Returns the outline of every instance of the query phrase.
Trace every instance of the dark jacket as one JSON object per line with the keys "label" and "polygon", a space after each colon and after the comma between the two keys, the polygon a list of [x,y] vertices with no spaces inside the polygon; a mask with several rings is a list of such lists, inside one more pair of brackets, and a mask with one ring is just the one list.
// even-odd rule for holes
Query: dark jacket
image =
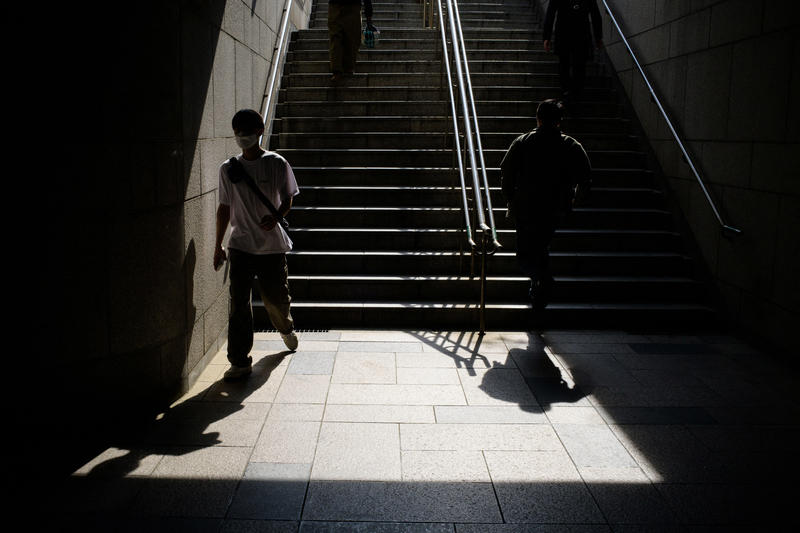
{"label": "dark jacket", "polygon": [[[592,57],[595,42],[602,39],[602,18],[595,0],[550,0],[545,18],[543,36],[543,40],[554,40],[554,52],[558,55],[569,53],[578,55],[588,59]],[[589,16],[594,30],[594,41],[590,29]],[[555,38],[553,39],[553,26],[555,20]]]}
{"label": "dark jacket", "polygon": [[[361,0],[329,0],[329,4],[350,5],[361,5]],[[373,14],[372,0],[364,0],[365,7],[364,14],[366,17],[371,18]]]}
{"label": "dark jacket", "polygon": [[513,141],[501,163],[502,179],[501,192],[509,202],[509,215],[514,216],[548,217],[563,216],[572,210],[573,199],[586,194],[591,186],[591,166],[587,155],[578,141],[561,133],[558,129],[540,127],[518,137]]}

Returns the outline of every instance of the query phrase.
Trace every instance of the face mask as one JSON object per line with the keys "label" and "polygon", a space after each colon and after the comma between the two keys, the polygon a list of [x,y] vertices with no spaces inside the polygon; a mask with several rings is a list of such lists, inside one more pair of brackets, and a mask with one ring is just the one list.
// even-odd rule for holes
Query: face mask
{"label": "face mask", "polygon": [[242,150],[247,149],[251,147],[256,144],[259,138],[259,134],[254,134],[252,135],[242,136],[236,135],[235,138],[237,144]]}

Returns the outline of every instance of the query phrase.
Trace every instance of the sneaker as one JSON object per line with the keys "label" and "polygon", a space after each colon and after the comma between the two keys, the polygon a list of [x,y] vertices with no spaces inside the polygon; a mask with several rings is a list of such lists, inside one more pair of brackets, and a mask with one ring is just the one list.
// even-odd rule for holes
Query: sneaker
{"label": "sneaker", "polygon": [[243,377],[248,375],[252,373],[252,365],[250,364],[245,367],[240,367],[232,365],[229,369],[224,372],[224,378],[229,379],[234,379]]}
{"label": "sneaker", "polygon": [[294,331],[287,334],[280,334],[285,344],[290,351],[296,351],[299,343],[298,338]]}

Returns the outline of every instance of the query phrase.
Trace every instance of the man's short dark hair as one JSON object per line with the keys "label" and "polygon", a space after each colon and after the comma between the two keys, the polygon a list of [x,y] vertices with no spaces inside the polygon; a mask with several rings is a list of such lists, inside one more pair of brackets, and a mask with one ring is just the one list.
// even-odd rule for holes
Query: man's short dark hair
{"label": "man's short dark hair", "polygon": [[543,126],[548,127],[557,127],[560,123],[562,119],[563,104],[554,99],[548,99],[540,103],[537,109],[537,118],[541,121]]}
{"label": "man's short dark hair", "polygon": [[233,130],[249,131],[250,130],[258,130],[264,128],[264,121],[260,113],[252,109],[242,109],[235,114],[232,120],[232,126]]}

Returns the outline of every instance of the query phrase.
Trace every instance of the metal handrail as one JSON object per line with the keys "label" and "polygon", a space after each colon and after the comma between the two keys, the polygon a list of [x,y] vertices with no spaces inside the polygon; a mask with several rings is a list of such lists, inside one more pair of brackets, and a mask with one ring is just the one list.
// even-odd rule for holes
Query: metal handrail
{"label": "metal handrail", "polygon": [[260,146],[265,149],[268,147],[272,131],[272,126],[275,113],[276,103],[275,95],[279,87],[279,72],[285,60],[286,50],[288,43],[287,36],[287,32],[290,15],[292,0],[286,0],[285,3],[279,35],[274,48],[273,53],[271,70],[269,80],[264,94],[262,98],[261,114],[265,121],[264,125],[265,127],[264,133],[259,141]]}
{"label": "metal handrail", "polygon": [[[436,0],[440,32],[442,41],[442,63],[447,66],[446,70],[451,112],[453,123],[454,154],[458,156],[458,167],[461,189],[462,207],[468,240],[473,258],[476,254],[481,256],[481,274],[480,333],[484,333],[485,321],[486,257],[494,254],[502,247],[498,241],[483,153],[474,98],[460,17],[456,0]],[[476,225],[481,231],[481,251],[477,250],[478,246],[473,237],[465,173],[465,158],[469,159],[472,180],[474,208],[471,213],[477,218]],[[453,48],[453,59],[456,69],[456,83],[454,84],[448,46],[446,26],[450,27],[450,44]],[[464,131],[465,155],[461,155],[460,129]],[[462,117],[462,128],[459,128],[457,101],[460,102]],[[426,28],[434,24],[433,17],[425,16]],[[493,249],[487,252],[487,235],[492,239]],[[423,3],[423,12],[429,11],[426,7],[432,8],[432,0],[427,4]],[[443,2],[446,2],[447,18],[443,13]],[[454,94],[454,86],[458,89],[458,95]],[[486,217],[488,211],[488,226]]]}
{"label": "metal handrail", "polygon": [[652,99],[657,106],[665,120],[683,155],[684,159],[690,167],[708,202],[721,226],[720,230],[722,235],[727,238],[743,233],[740,230],[725,224],[721,215],[703,182],[685,147],[668,116],[630,45],[627,40],[611,10],[606,0],[601,0],[605,6],[606,12],[611,19],[650,92]]}

